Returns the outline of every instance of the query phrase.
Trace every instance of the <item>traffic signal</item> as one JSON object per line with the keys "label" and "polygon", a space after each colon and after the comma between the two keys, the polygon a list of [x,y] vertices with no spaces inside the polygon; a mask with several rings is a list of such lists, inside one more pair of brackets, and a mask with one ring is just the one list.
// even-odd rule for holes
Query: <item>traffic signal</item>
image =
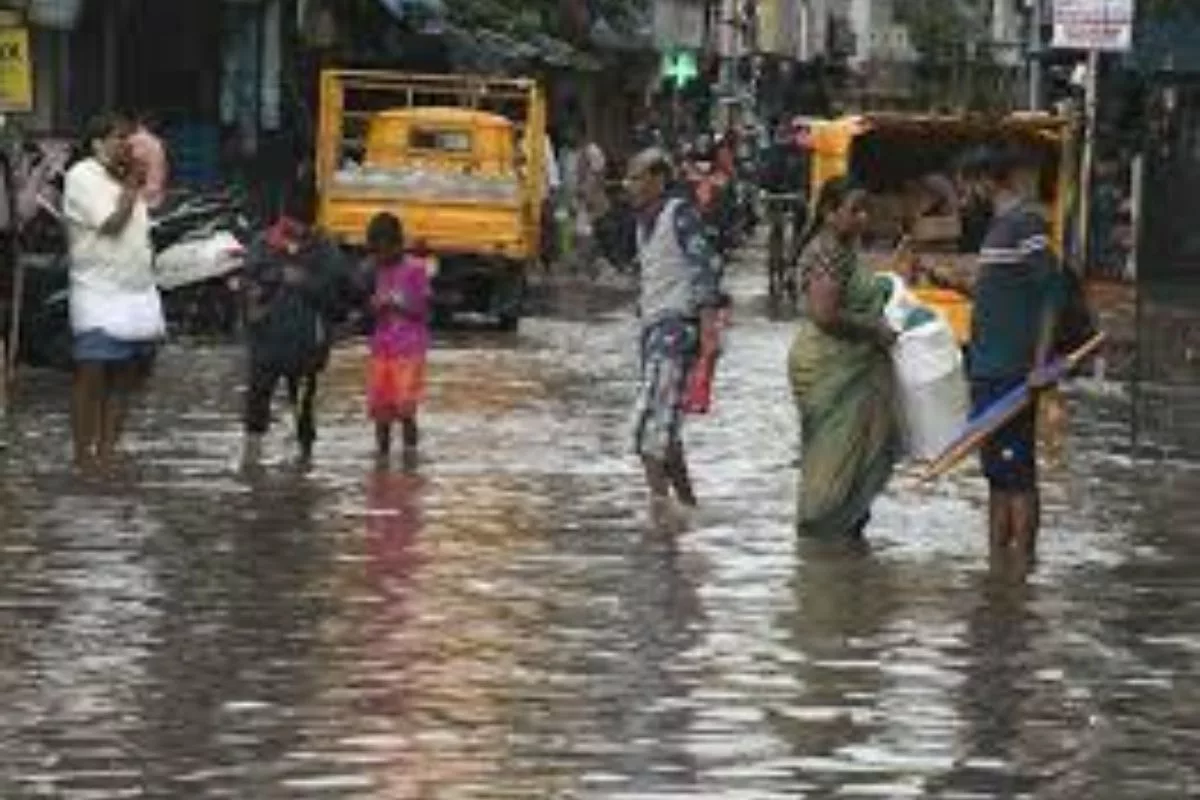
{"label": "traffic signal", "polygon": [[695,54],[688,50],[676,50],[663,53],[660,71],[661,76],[672,83],[676,89],[682,89],[699,76],[699,72]]}

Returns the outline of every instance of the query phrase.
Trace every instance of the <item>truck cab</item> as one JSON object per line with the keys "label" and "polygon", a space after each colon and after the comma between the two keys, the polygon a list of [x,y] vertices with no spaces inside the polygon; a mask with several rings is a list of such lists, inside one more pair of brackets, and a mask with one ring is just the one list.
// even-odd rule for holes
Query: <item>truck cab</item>
{"label": "truck cab", "polygon": [[545,140],[545,105],[535,81],[333,71],[323,74],[321,121],[317,158],[318,224],[350,247],[362,246],[369,218],[386,210],[402,219],[408,242],[421,242],[435,257],[438,268],[433,280],[435,314],[442,319],[458,311],[491,315],[508,331],[518,325],[526,270],[539,256],[545,163],[544,148],[525,145]]}

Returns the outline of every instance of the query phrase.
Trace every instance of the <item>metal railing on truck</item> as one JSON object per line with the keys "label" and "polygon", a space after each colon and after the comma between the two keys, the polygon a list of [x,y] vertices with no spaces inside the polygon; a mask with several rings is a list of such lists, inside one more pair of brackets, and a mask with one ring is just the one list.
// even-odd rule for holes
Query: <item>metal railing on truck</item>
{"label": "metal railing on truck", "polygon": [[[332,178],[350,148],[365,148],[366,129],[370,120],[382,111],[428,107],[456,108],[494,113],[505,117],[513,123],[515,135],[520,141],[530,130],[544,135],[546,128],[546,111],[541,89],[535,80],[526,78],[500,78],[471,75],[426,75],[374,70],[326,70],[321,74],[320,105],[316,160],[317,186],[319,191],[328,191]],[[526,192],[540,193],[537,183],[545,168],[545,155],[541,147],[530,147],[524,180]]]}

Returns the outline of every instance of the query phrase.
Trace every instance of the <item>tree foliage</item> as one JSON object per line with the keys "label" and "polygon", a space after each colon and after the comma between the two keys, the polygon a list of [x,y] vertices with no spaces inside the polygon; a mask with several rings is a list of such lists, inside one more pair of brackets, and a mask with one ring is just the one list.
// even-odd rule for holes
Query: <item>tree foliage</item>
{"label": "tree foliage", "polygon": [[648,11],[650,0],[445,0],[448,14],[452,20],[470,26],[484,27],[519,35],[530,35],[540,33],[571,40],[584,38],[590,25],[598,19],[603,19],[618,28],[626,28]]}
{"label": "tree foliage", "polygon": [[452,20],[469,27],[480,27],[517,34],[524,34],[554,31],[557,27],[558,2],[554,0],[447,0],[447,12]]}
{"label": "tree foliage", "polygon": [[1137,0],[1136,10],[1146,21],[1166,21],[1176,19],[1200,20],[1200,4],[1194,0]]}
{"label": "tree foliage", "polygon": [[968,43],[981,41],[986,34],[990,8],[989,0],[905,0],[896,4],[896,22],[907,26],[914,49],[927,61],[944,61],[959,58],[966,52]]}

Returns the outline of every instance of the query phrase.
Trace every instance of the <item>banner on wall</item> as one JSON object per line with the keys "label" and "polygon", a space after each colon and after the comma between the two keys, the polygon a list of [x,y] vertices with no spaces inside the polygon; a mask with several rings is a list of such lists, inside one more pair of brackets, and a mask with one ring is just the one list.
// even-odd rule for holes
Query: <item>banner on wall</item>
{"label": "banner on wall", "polygon": [[1131,48],[1135,6],[1134,0],[1055,0],[1053,7],[1053,47],[1063,49],[1110,51],[1127,51]]}
{"label": "banner on wall", "polygon": [[29,34],[26,28],[13,27],[0,29],[0,113],[27,113],[33,110],[33,92],[32,69],[29,47]]}

